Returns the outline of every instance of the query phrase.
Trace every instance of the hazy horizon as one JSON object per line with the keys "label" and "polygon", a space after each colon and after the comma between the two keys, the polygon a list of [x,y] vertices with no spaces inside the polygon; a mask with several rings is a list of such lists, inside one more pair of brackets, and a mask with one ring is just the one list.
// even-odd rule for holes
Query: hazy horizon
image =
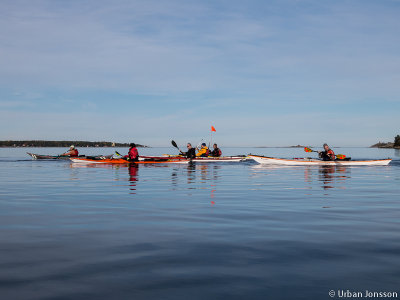
{"label": "hazy horizon", "polygon": [[40,0],[32,2],[4,0],[0,4],[0,64],[0,114],[0,140],[36,138],[45,139],[132,141],[158,146],[163,145],[165,140],[196,141],[210,139],[210,126],[217,128],[212,139],[223,145],[259,145],[271,140],[275,145],[320,144],[326,142],[333,145],[364,146],[390,141],[399,133],[400,89],[400,35],[400,2],[363,0],[326,2],[316,1],[177,1],[60,1]]}

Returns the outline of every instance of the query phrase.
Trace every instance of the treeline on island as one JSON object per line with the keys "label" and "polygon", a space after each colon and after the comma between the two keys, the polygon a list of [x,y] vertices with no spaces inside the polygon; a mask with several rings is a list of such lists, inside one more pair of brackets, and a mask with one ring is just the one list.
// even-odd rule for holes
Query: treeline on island
{"label": "treeline on island", "polygon": [[[0,147],[70,147],[72,144],[76,147],[129,147],[129,143],[118,143],[102,141],[98,142],[82,141],[56,141],[34,140],[27,140],[17,141],[8,140],[4,141],[0,141]],[[144,145],[136,144],[137,147],[148,147]]]}
{"label": "treeline on island", "polygon": [[371,146],[371,147],[378,148],[393,148],[400,149],[400,135],[398,135],[394,138],[394,142],[379,142]]}

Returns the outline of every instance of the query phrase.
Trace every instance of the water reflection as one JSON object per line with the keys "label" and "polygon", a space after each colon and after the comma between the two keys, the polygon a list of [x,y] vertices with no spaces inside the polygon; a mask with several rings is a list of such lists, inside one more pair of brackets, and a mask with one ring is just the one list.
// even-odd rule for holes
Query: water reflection
{"label": "water reflection", "polygon": [[[317,170],[318,170],[318,175],[317,180],[321,183],[321,187],[325,190],[336,188],[345,188],[344,183],[345,179],[351,178],[350,173],[351,169],[349,167],[343,166],[329,165],[324,166],[319,166]],[[304,179],[306,183],[312,183],[314,178],[313,173],[317,168],[310,166],[305,168],[304,173]]]}
{"label": "water reflection", "polygon": [[301,171],[304,175],[304,181],[306,185],[304,188],[313,189],[313,184],[316,183],[324,190],[328,190],[336,188],[341,189],[345,189],[345,181],[351,177],[351,167],[345,166],[332,165],[320,166],[276,166],[278,165],[271,166],[255,165],[251,168],[256,171],[252,176],[256,179],[259,175],[264,173],[267,175],[271,175],[280,177],[284,177],[288,175],[298,176]]}
{"label": "water reflection", "polygon": [[[172,168],[171,179],[172,190],[176,190],[180,189],[190,191],[187,196],[192,196],[192,190],[210,190],[210,198],[213,199],[216,197],[217,187],[217,182],[220,177],[219,172],[221,166],[213,164],[198,164],[192,163],[187,165],[186,164],[186,169],[182,173],[182,166]],[[214,205],[215,201],[211,199],[211,204]],[[183,184],[178,185],[183,179]]]}
{"label": "water reflection", "polygon": [[334,188],[345,188],[344,183],[344,181],[348,178],[350,178],[350,171],[351,169],[345,166],[338,166],[334,165],[332,166],[328,165],[330,166],[320,166],[319,168],[319,172],[318,181],[322,184],[321,187],[325,190],[331,189]]}
{"label": "water reflection", "polygon": [[397,157],[400,157],[400,149],[395,149],[394,151],[394,155]]}
{"label": "water reflection", "polygon": [[129,179],[130,185],[129,183],[131,194],[136,194],[136,189],[138,178],[138,174],[139,166],[135,164],[131,164],[128,168],[129,172]]}

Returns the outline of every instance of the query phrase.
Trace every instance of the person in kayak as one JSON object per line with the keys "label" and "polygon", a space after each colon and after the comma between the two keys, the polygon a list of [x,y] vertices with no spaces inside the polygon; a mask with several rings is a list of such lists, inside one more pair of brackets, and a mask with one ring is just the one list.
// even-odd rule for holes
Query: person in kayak
{"label": "person in kayak", "polygon": [[135,143],[131,143],[130,146],[129,150],[128,155],[124,156],[124,160],[125,159],[129,161],[138,161],[139,159],[139,154]]}
{"label": "person in kayak", "polygon": [[213,146],[213,151],[211,152],[211,156],[214,157],[220,157],[222,154],[221,150],[218,147],[216,143]]}
{"label": "person in kayak", "polygon": [[318,151],[319,155],[320,158],[324,161],[336,160],[335,159],[336,157],[334,151],[329,148],[328,144],[324,143],[323,145],[324,151]]}
{"label": "person in kayak", "polygon": [[62,154],[61,156],[77,157],[79,154],[78,150],[76,149],[74,145],[71,145],[69,151]]}
{"label": "person in kayak", "polygon": [[184,152],[180,151],[180,153],[190,159],[192,159],[196,157],[195,147],[194,149],[191,144],[192,143],[188,143],[187,146],[188,151],[186,152]]}
{"label": "person in kayak", "polygon": [[206,143],[202,143],[201,147],[197,154],[196,153],[196,157],[206,157],[208,156],[210,151],[209,150],[207,146],[206,147]]}

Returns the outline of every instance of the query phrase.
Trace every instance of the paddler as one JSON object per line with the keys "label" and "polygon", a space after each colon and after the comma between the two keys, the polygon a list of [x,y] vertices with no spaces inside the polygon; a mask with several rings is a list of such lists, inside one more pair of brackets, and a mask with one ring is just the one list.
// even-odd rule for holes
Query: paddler
{"label": "paddler", "polygon": [[334,151],[329,148],[328,144],[324,143],[323,145],[324,151],[318,151],[319,155],[320,158],[325,161],[335,160],[336,157]]}
{"label": "paddler", "polygon": [[74,145],[71,145],[69,149],[70,150],[62,154],[60,155],[63,156],[77,157],[79,154],[78,150],[76,149]]}
{"label": "paddler", "polygon": [[211,152],[211,156],[214,157],[220,157],[222,154],[221,150],[218,147],[216,143],[213,146],[213,151]]}
{"label": "paddler", "polygon": [[209,150],[207,146],[206,147],[206,143],[202,143],[200,149],[196,155],[196,157],[207,157],[209,154]]}
{"label": "paddler", "polygon": [[188,158],[192,159],[196,157],[195,147],[194,149],[191,144],[191,143],[187,143],[187,150],[189,151],[185,152],[180,151],[180,153]]}
{"label": "paddler", "polygon": [[124,156],[123,158],[129,161],[138,161],[139,159],[139,154],[135,143],[131,143],[130,146],[129,150],[128,155]]}

